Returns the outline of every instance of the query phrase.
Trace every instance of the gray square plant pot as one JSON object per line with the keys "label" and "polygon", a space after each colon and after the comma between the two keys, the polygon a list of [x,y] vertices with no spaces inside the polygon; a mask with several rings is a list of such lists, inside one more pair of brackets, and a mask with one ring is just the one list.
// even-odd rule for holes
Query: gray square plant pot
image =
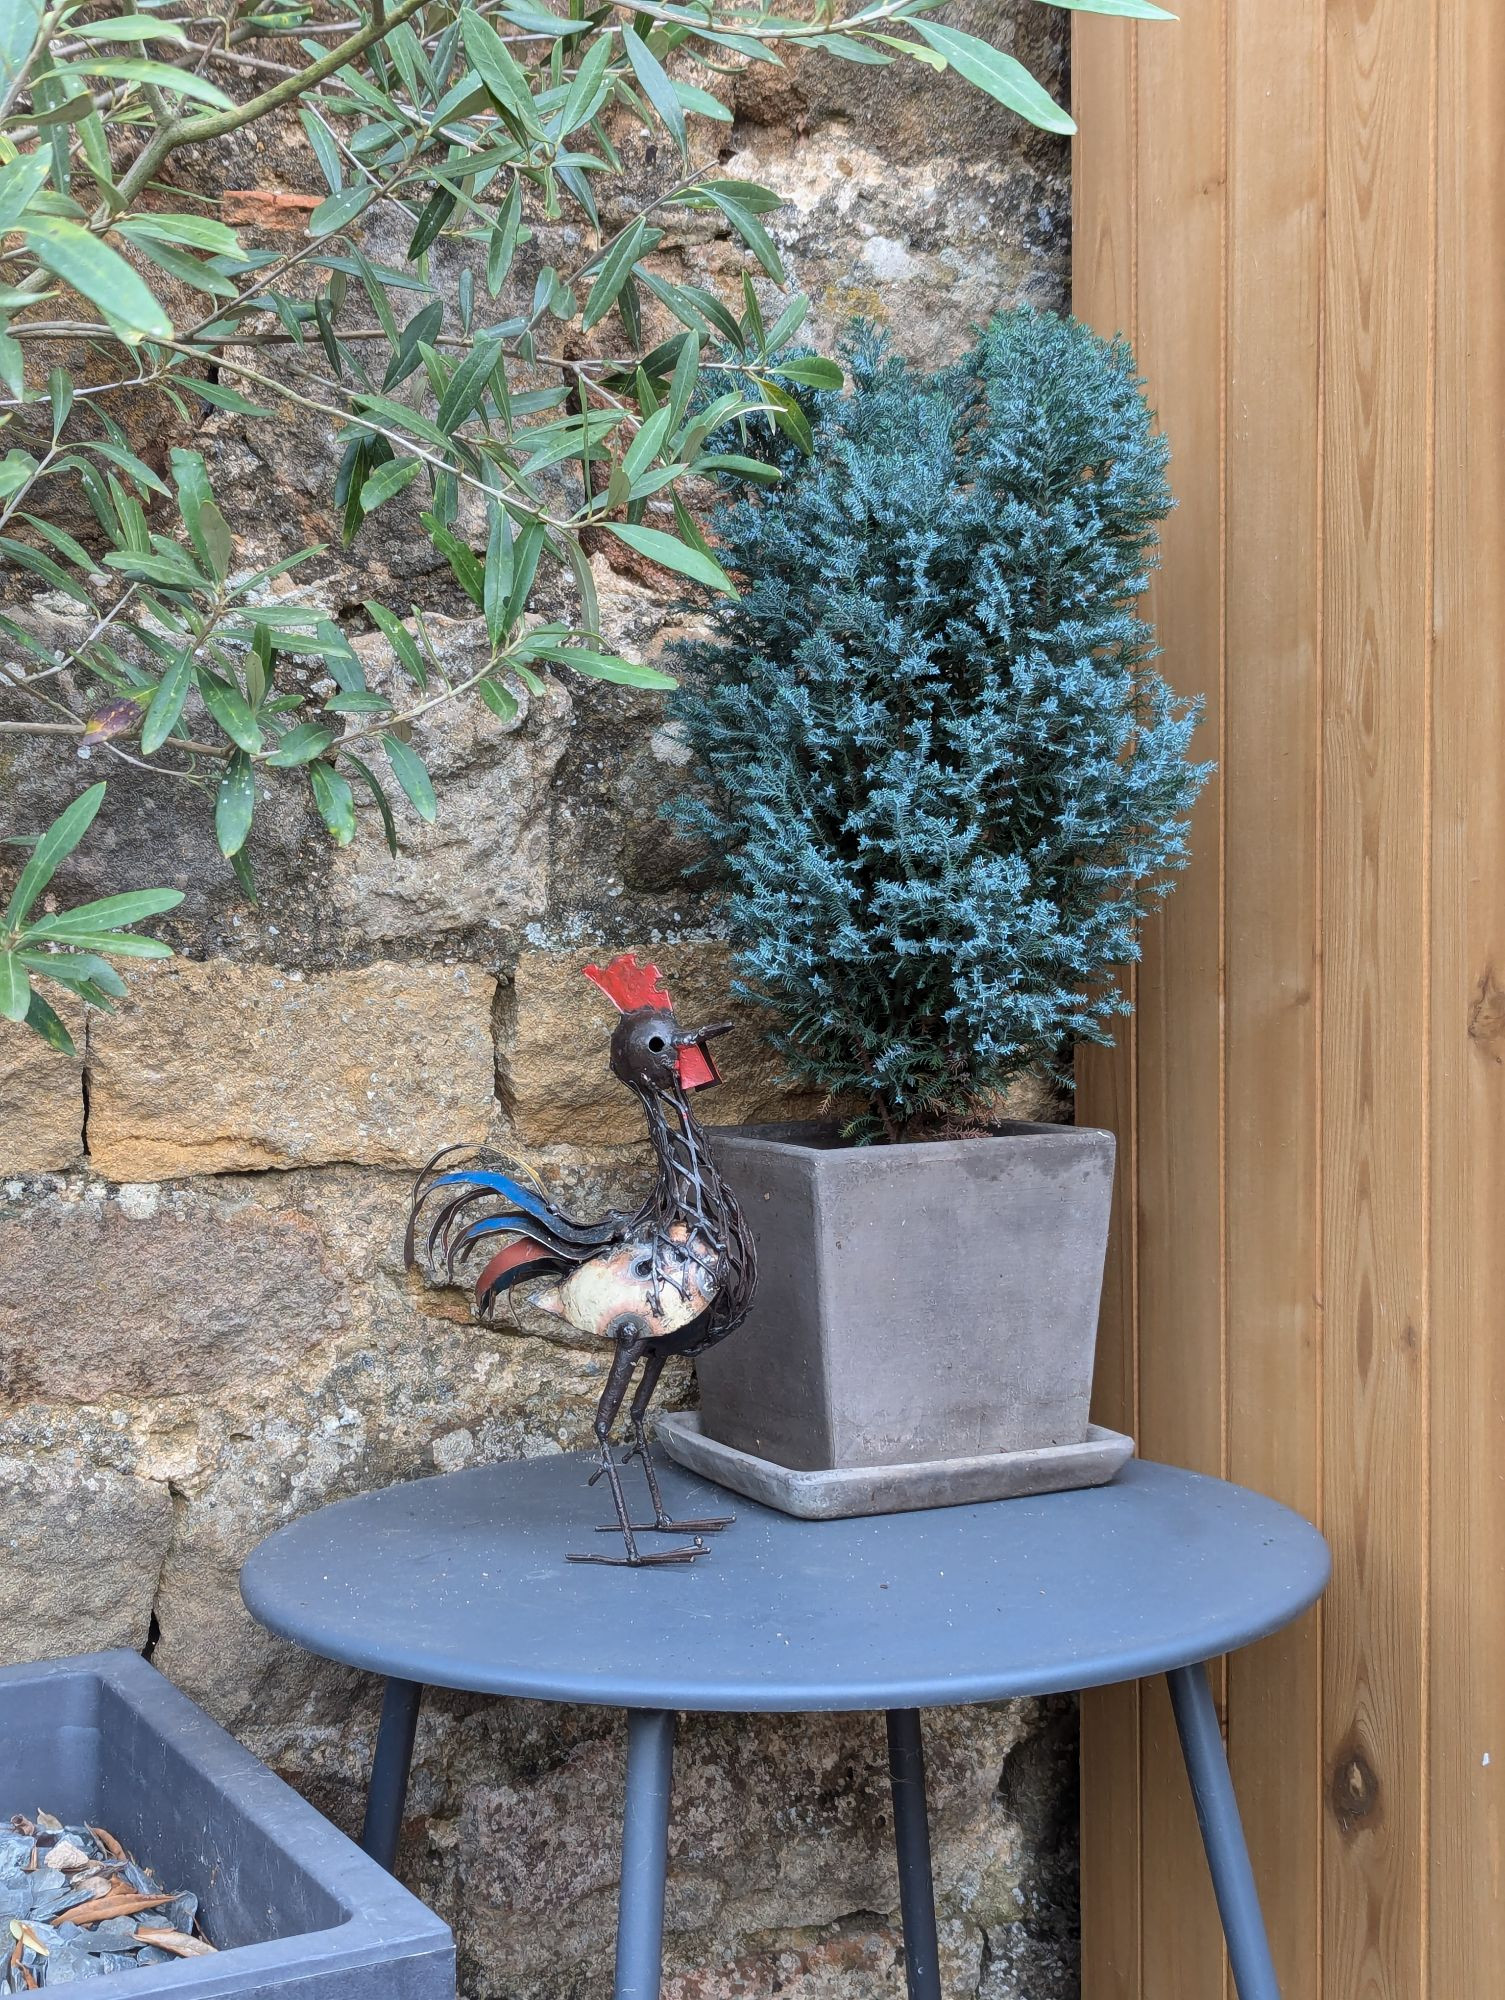
{"label": "gray square plant pot", "polygon": [[[1019,1482],[1034,1467],[1044,1485],[1089,1484],[1112,1475],[1129,1445],[1102,1470],[1103,1452],[1089,1449],[1088,1413],[1116,1146],[1106,1130],[1015,1122],[984,1138],[893,1146],[847,1147],[831,1125],[799,1124],[717,1128],[713,1148],[751,1223],[758,1244],[758,1290],[744,1328],[697,1358],[703,1437],[739,1453],[800,1472],[973,1462],[966,1498],[978,1498],[975,1461],[989,1455],[1036,1454],[997,1486],[1000,1493],[1033,1490]],[[1063,1475],[1050,1450],[1083,1461],[1083,1476]],[[932,1479],[914,1506],[942,1499]]]}
{"label": "gray square plant pot", "polygon": [[0,1670],[0,1821],[43,1807],[70,1824],[103,1824],[171,1890],[193,1890],[214,1955],[112,1972],[86,1982],[95,2000],[229,2000],[230,1996],[268,1996],[268,2000],[455,2000],[454,1947],[448,1927],[134,1652],[112,1651]]}

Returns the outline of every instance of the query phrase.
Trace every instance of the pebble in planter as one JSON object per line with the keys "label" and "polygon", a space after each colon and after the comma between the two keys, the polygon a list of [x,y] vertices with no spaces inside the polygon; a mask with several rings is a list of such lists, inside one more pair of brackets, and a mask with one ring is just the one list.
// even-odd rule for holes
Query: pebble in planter
{"label": "pebble in planter", "polygon": [[[814,440],[808,456],[769,440],[782,480],[731,499],[715,518],[718,552],[746,588],[708,608],[709,635],[672,648],[682,687],[673,706],[711,786],[687,793],[673,810],[720,873],[740,992],[758,1002],[791,1078],[852,1107],[841,1129],[748,1128],[719,1138],[719,1157],[756,1233],[762,1282],[745,1340],[699,1359],[703,1435],[676,1416],[659,1433],[695,1469],[801,1512],[819,1485],[832,1511],[871,1511],[1093,1482],[1112,1471],[1087,1423],[1112,1170],[1111,1135],[1001,1119],[1008,1088],[1032,1070],[1066,1075],[1075,1041],[1105,1042],[1124,1005],[1115,970],[1138,956],[1138,927],[1185,860],[1188,814],[1210,768],[1188,760],[1196,713],[1153,669],[1153,633],[1137,613],[1169,502],[1166,441],[1156,433],[1127,349],[1070,320],[1021,309],[998,316],[956,366],[926,376],[860,335],[850,352],[852,395],[806,398]],[[706,1452],[707,1442],[761,1462],[761,1482]]]}
{"label": "pebble in planter", "polygon": [[215,1949],[198,1931],[198,1899],[191,1893],[167,1892],[149,1869],[141,1867],[107,1830],[82,1824],[69,1826],[40,1809],[34,1819],[15,1814],[8,1832],[0,1832],[0,1941],[9,1940],[0,1993],[15,1993],[96,1978],[105,1973],[209,1954]]}

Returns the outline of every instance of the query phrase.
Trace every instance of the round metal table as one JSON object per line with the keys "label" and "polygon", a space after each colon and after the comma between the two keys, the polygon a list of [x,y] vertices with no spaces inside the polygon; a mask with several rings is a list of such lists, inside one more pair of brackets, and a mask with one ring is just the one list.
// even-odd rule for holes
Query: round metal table
{"label": "round metal table", "polygon": [[1222,1481],[1138,1460],[1100,1489],[836,1522],[803,1522],[754,1505],[665,1463],[659,1473],[671,1512],[738,1515],[694,1564],[637,1570],[567,1563],[566,1554],[586,1548],[600,1514],[586,1483],[595,1460],[569,1454],[476,1468],[337,1502],[276,1532],[253,1553],[241,1575],[244,1600],[260,1623],[316,1653],[387,1678],[362,1844],[389,1869],[394,1861],[422,1687],[625,1708],[629,1731],[615,2000],[658,2000],[675,1713],[886,1710],[903,1928],[910,2000],[940,2000],[919,1710],[924,1707],[1084,1689],[1166,1673],[1240,2000],[1278,2000],[1278,1989],[1204,1663],[1285,1626],[1319,1597],[1330,1573],[1327,1547],[1315,1528],[1276,1502]]}

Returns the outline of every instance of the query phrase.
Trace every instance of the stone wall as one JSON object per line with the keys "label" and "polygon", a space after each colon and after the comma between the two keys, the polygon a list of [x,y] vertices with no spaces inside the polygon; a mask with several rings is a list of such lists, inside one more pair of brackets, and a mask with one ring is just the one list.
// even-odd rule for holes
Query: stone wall
{"label": "stone wall", "polygon": [[[248,906],[215,850],[204,805],[164,778],[0,740],[0,830],[37,828],[95,774],[110,778],[106,811],[55,889],[64,902],[153,881],[189,891],[169,929],[181,956],[137,973],[121,1012],[74,1020],[80,1065],[0,1027],[0,1648],[13,1660],[119,1644],[141,1649],[343,1826],[355,1825],[376,1720],[373,1684],[269,1639],[239,1606],[238,1565],[266,1532],[325,1499],[478,1461],[585,1445],[602,1359],[539,1328],[480,1330],[457,1292],[424,1289],[402,1271],[401,1233],[411,1169],[444,1141],[490,1137],[527,1152],[571,1204],[619,1199],[646,1170],[631,1106],[604,1076],[605,1008],[577,973],[592,948],[651,947],[688,1011],[719,1003],[727,972],[710,905],[686,886],[655,809],[683,773],[683,751],[653,696],[570,681],[505,725],[481,709],[439,710],[421,726],[442,809],[432,829],[407,818],[396,860],[367,822],[352,849],[334,851],[290,784],[267,798],[252,841],[261,902]],[[736,89],[725,166],[788,197],[774,227],[824,340],[854,311],[890,322],[901,348],[932,362],[955,354],[988,309],[1021,298],[1061,305],[1066,271],[1065,152],[955,82],[806,62],[787,75],[754,69]],[[903,1988],[877,1720],[699,1720],[686,1725],[678,1763],[668,1949],[672,2000],[892,2000]],[[611,1716],[439,1695],[424,1706],[400,1872],[454,1923],[472,2000],[582,2000],[601,1991],[610,1955],[621,1734]],[[1073,1726],[1070,1704],[1024,1703],[927,1718],[948,1992],[981,2000],[1065,2000],[1073,1991]],[[197,431],[247,566],[325,538],[337,439],[320,421],[255,426],[221,413]],[[476,641],[451,585],[399,503],[304,574],[380,677],[389,665],[359,600],[420,601],[458,661]],[[1020,0],[952,12],[1007,43],[1061,93],[1065,15]],[[646,580],[596,560],[606,626],[619,647],[651,659],[670,615]],[[187,167],[205,187],[307,187],[303,155],[262,136]],[[785,1106],[772,1060],[747,1031],[730,1041],[715,1117],[767,1117]],[[732,245],[688,218],[667,262],[725,286],[741,268]],[[668,169],[639,139],[624,146],[639,190]],[[43,598],[27,614],[66,630],[67,602]]]}

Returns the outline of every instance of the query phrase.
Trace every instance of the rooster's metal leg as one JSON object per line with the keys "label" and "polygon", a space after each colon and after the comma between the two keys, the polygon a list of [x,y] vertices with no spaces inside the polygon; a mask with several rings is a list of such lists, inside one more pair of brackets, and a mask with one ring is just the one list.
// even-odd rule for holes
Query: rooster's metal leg
{"label": "rooster's metal leg", "polygon": [[644,1343],[638,1339],[619,1341],[606,1387],[599,1402],[594,1427],[601,1455],[601,1466],[610,1487],[626,1552],[623,1556],[571,1553],[566,1558],[573,1562],[585,1562],[615,1566],[650,1566],[685,1563],[706,1552],[699,1541],[683,1547],[644,1555],[638,1549],[620,1481],[619,1471],[611,1453],[610,1432],[623,1402],[634,1368],[644,1352]]}
{"label": "rooster's metal leg", "polygon": [[645,1420],[648,1407],[656,1390],[667,1356],[650,1352],[645,1360],[642,1374],[630,1408],[630,1417],[634,1438],[633,1454],[641,1457],[654,1511],[653,1530],[657,1532],[700,1534],[719,1531],[732,1523],[735,1517],[727,1516],[687,1520],[673,1520],[666,1511],[649,1448]]}

